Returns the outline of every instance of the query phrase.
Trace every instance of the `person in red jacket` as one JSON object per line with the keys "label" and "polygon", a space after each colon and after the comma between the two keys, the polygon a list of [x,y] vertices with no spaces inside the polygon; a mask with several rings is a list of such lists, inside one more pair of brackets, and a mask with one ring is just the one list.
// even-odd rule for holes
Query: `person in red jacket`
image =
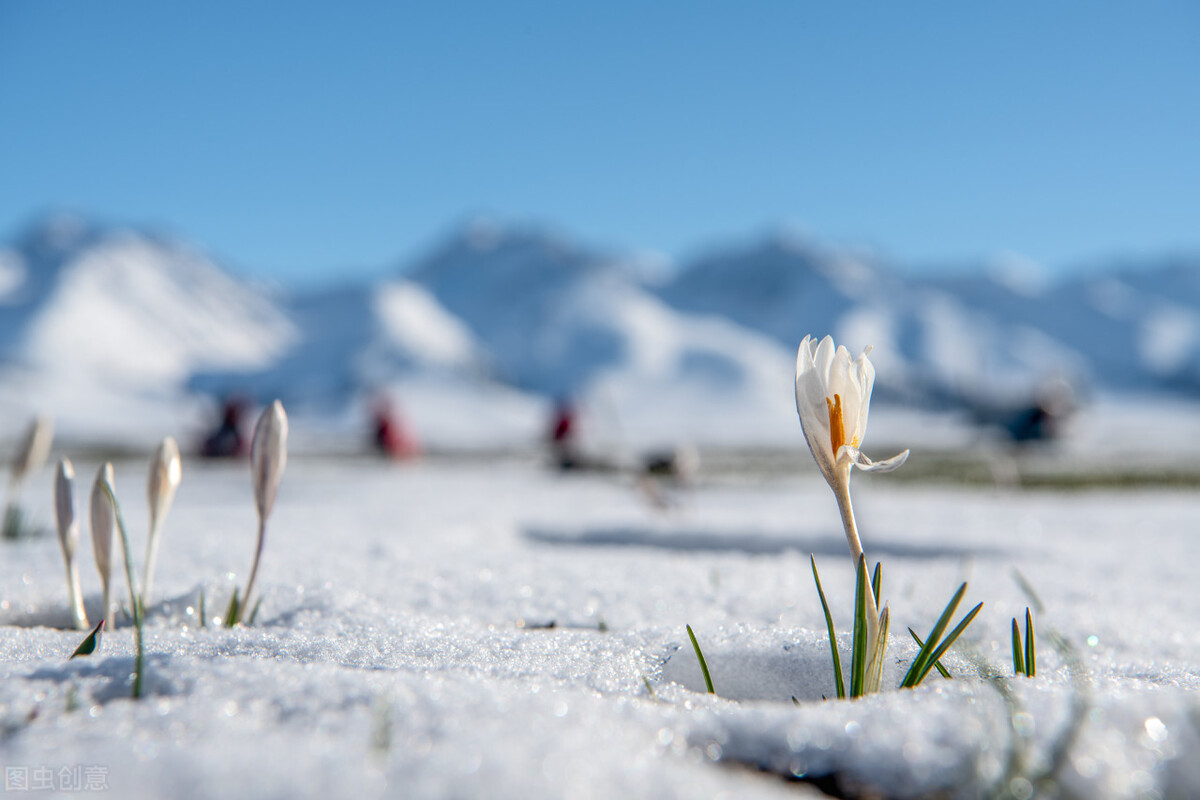
{"label": "person in red jacket", "polygon": [[556,403],[549,432],[549,441],[554,461],[559,468],[565,470],[576,468],[581,465],[576,449],[576,437],[575,433],[577,412],[574,406],[568,398],[560,397]]}
{"label": "person in red jacket", "polygon": [[375,402],[372,413],[373,421],[374,444],[377,451],[393,459],[407,459],[414,458],[420,454],[420,447],[416,437],[387,397],[378,397]]}

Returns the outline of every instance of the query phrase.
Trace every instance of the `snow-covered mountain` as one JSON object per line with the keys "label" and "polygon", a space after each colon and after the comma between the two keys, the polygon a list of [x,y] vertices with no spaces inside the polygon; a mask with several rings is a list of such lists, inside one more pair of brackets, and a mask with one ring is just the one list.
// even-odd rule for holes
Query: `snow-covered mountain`
{"label": "snow-covered mountain", "polygon": [[239,280],[193,247],[137,230],[109,227],[58,214],[33,225],[0,250],[0,411],[16,425],[34,410],[51,412],[84,433],[102,421],[108,431],[169,428],[199,400],[235,393],[261,402],[280,396],[291,408],[332,418],[362,416],[365,400],[383,392],[400,399],[424,428],[462,442],[518,420],[524,438],[536,436],[548,401],[568,395],[602,410],[612,436],[767,440],[794,423],[790,388],[794,348],[803,335],[830,333],[853,349],[873,344],[880,398],[940,404],[1027,397],[1041,381],[1062,376],[1098,388],[1142,391],[1191,390],[1200,385],[1200,259],[1177,258],[1146,266],[1126,265],[1055,285],[1031,279],[1027,266],[1009,257],[939,277],[906,278],[878,259],[783,235],[709,254],[653,283],[625,256],[594,251],[543,230],[474,222],[388,280],[288,295]]}
{"label": "snow-covered mountain", "polygon": [[472,336],[458,320],[446,312],[423,288],[409,281],[393,281],[370,285],[340,287],[303,293],[280,301],[280,308],[298,332],[295,343],[259,370],[229,369],[199,371],[190,378],[189,389],[216,396],[236,394],[256,398],[281,398],[286,404],[339,412],[348,401],[376,389],[383,389],[398,377],[417,371],[465,374],[482,370],[482,356]]}
{"label": "snow-covered mountain", "polygon": [[87,438],[97,422],[118,431],[174,427],[187,398],[183,393],[187,380],[200,369],[249,370],[265,368],[284,353],[298,335],[293,324],[268,296],[237,280],[200,253],[180,243],[138,231],[100,227],[79,217],[59,214],[40,220],[0,252],[0,287],[0,407],[21,422],[29,409],[52,413],[60,419],[59,431]]}
{"label": "snow-covered mountain", "polygon": [[297,335],[293,325],[266,296],[235,279],[200,253],[179,243],[131,230],[99,228],[77,217],[57,215],[36,225],[0,256],[5,266],[7,291],[0,298],[0,356],[6,364],[73,373],[101,384],[155,390],[180,386],[196,370],[215,367],[253,369],[267,365],[280,356]]}
{"label": "snow-covered mountain", "polygon": [[[682,436],[687,428],[709,425],[735,408],[764,427],[795,415],[789,393],[793,358],[785,347],[729,320],[691,314],[670,307],[635,278],[638,271],[621,258],[585,251],[545,232],[477,223],[411,268],[411,278],[431,292],[444,307],[461,318],[486,353],[493,375],[522,389],[543,395],[592,400],[605,408],[611,428],[653,438],[655,429]],[[690,423],[681,426],[678,408],[689,408]]]}
{"label": "snow-covered mountain", "polygon": [[675,308],[724,316],[790,346],[808,333],[830,333],[853,348],[872,345],[882,394],[911,399],[963,401],[1005,393],[1028,397],[1042,381],[1061,378],[1099,388],[1141,391],[1200,386],[1200,259],[1174,259],[1161,264],[1123,266],[1054,285],[1039,278],[1033,267],[1010,254],[959,267],[942,276],[904,279],[884,265],[861,256],[833,252],[801,239],[777,237],[746,248],[711,254],[684,268],[658,291]]}
{"label": "snow-covered mountain", "polygon": [[658,288],[660,296],[673,307],[690,312],[725,317],[742,326],[762,332],[784,344],[798,343],[807,334],[833,332],[849,314],[867,309],[886,310],[897,280],[878,265],[858,256],[822,248],[815,243],[792,235],[775,235],[743,247],[713,252],[683,266],[674,279]]}
{"label": "snow-covered mountain", "polygon": [[805,336],[829,333],[855,350],[871,344],[881,394],[914,400],[954,397],[985,383],[1009,385],[1033,380],[1040,373],[1077,364],[1079,355],[1037,335],[1003,312],[1012,289],[997,283],[989,301],[972,304],[971,285],[948,287],[934,281],[906,281],[877,261],[863,255],[837,252],[795,236],[777,236],[742,248],[713,253],[684,268],[674,279],[659,288],[661,297],[678,309],[721,316],[768,335],[783,346],[792,347]]}

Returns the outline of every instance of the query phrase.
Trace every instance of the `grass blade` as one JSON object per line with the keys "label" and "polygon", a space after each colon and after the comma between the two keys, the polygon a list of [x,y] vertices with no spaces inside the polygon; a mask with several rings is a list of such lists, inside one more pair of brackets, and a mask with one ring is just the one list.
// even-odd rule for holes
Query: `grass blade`
{"label": "grass blade", "polygon": [[90,655],[96,651],[100,643],[100,634],[101,630],[104,625],[104,620],[102,619],[93,629],[90,633],[76,649],[68,660],[78,657],[85,657]]}
{"label": "grass blade", "polygon": [[135,631],[135,666],[132,693],[132,699],[141,698],[144,675],[144,646],[143,635],[144,609],[141,596],[138,590],[133,566],[130,542],[120,506],[111,484],[106,479],[101,485],[111,504],[117,527],[121,540]]}
{"label": "grass blade", "polygon": [[815,559],[810,553],[810,560],[814,578],[826,620],[832,656],[836,689],[838,699],[845,699],[846,695],[842,670],[837,644],[833,620],[830,611],[819,577],[815,563]]}
{"label": "grass blade", "polygon": [[867,651],[867,619],[866,594],[868,583],[865,556],[860,556],[858,561],[856,583],[856,596],[852,642],[851,686],[850,693],[851,699],[864,695],[866,669],[868,656]]}
{"label": "grass blade", "polygon": [[198,604],[199,618],[199,627],[203,628],[207,628],[206,609],[206,600],[204,588],[200,588]]}
{"label": "grass blade", "polygon": [[959,588],[948,604],[932,630],[906,675],[900,688],[910,688],[916,685],[919,680],[916,676],[927,670],[933,649],[937,646],[966,590],[968,584],[964,582]]}
{"label": "grass blade", "polygon": [[[948,671],[939,661],[935,661],[934,666],[944,679],[952,679],[952,675]],[[915,631],[910,626],[908,630],[911,636],[918,646],[920,648],[924,648],[924,643]]]}
{"label": "grass blade", "polygon": [[880,607],[881,585],[882,580],[881,571],[881,562],[877,562],[872,578],[871,586],[875,601],[875,605],[877,609]]}
{"label": "grass blade", "polygon": [[235,590],[231,598],[230,603],[225,616],[224,623],[225,627],[232,628],[237,624],[240,610],[239,605],[239,591],[235,586]]}
{"label": "grass blade", "polygon": [[920,683],[931,668],[931,664],[936,662],[953,644],[971,623],[985,604],[981,602],[968,613],[950,633],[932,654],[930,660],[916,680],[915,685]]}
{"label": "grass blade", "polygon": [[1026,615],[1025,640],[1025,655],[1026,675],[1033,678],[1036,674],[1035,638],[1034,629],[1030,609],[1026,608]]}
{"label": "grass blade", "polygon": [[691,627],[687,624],[686,628],[699,663],[708,693],[716,695],[707,664],[697,640]]}
{"label": "grass blade", "polygon": [[1020,629],[1017,619],[1014,617],[1012,620],[1012,651],[1014,675],[1026,675],[1026,669],[1021,640]]}

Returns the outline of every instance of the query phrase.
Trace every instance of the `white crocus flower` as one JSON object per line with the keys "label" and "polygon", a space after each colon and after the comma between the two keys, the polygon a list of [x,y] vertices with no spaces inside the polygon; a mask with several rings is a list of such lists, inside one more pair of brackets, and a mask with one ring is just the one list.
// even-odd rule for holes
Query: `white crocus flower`
{"label": "white crocus flower", "polygon": [[90,628],[84,606],[76,555],[79,539],[79,527],[76,519],[73,496],[75,475],[72,463],[64,458],[59,462],[56,473],[54,493],[57,529],[67,571],[69,599],[75,628],[79,630],[86,630]]}
{"label": "white crocus flower", "polygon": [[796,370],[796,405],[807,443],[820,470],[837,497],[852,557],[855,563],[863,552],[853,515],[849,491],[852,468],[868,471],[891,471],[902,465],[909,455],[908,450],[884,461],[873,462],[860,449],[866,430],[870,398],[874,381],[874,369],[868,358],[869,348],[852,361],[845,346],[835,347],[832,337],[826,336],[818,343],[807,335],[799,347]]}
{"label": "white crocus flower", "polygon": [[115,523],[115,512],[110,498],[104,487],[106,483],[111,487],[114,477],[112,463],[105,463],[98,470],[90,495],[90,519],[92,531],[94,556],[101,580],[103,604],[102,609],[103,622],[106,628],[112,628],[110,591],[112,542]]}
{"label": "white crocus flower", "polygon": [[[798,349],[795,386],[797,410],[807,443],[820,470],[836,496],[853,562],[856,566],[863,552],[854,516],[850,493],[850,479],[854,467],[866,471],[891,471],[902,465],[909,455],[908,450],[884,461],[873,462],[860,449],[866,430],[870,400],[875,375],[873,366],[868,358],[869,348],[852,361],[845,346],[836,346],[829,335],[817,343],[807,335]],[[879,676],[883,649],[878,644],[881,618],[872,592],[868,589],[868,676]]]}
{"label": "white crocus flower", "polygon": [[144,567],[143,594],[143,602],[148,603],[150,598],[162,523],[168,513],[177,489],[181,481],[182,471],[179,447],[173,437],[166,437],[158,446],[151,461],[147,487],[150,516],[146,561]]}
{"label": "white crocus flower", "polygon": [[262,414],[256,424],[251,445],[251,464],[254,495],[259,518],[259,526],[256,550],[245,592],[242,597],[238,615],[238,622],[243,617],[251,596],[265,539],[265,525],[272,508],[286,463],[287,453],[288,419],[280,400],[275,400]]}

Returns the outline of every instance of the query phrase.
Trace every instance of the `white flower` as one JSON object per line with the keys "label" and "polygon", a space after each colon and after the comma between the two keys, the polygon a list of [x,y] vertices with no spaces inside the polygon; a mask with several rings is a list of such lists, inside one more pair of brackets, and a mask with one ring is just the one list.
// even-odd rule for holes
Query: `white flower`
{"label": "white flower", "polygon": [[884,461],[872,462],[860,449],[866,430],[870,400],[875,375],[873,366],[868,358],[869,348],[852,361],[845,346],[835,347],[832,337],[826,336],[818,343],[807,335],[798,349],[796,372],[796,405],[807,443],[826,480],[835,491],[848,484],[852,466],[867,471],[891,471],[902,465],[909,455],[908,450]]}
{"label": "white flower", "polygon": [[182,476],[180,452],[176,441],[171,437],[166,437],[158,446],[151,461],[147,487],[150,516],[150,525],[147,543],[147,554],[144,568],[143,595],[143,602],[148,602],[151,592],[160,535],[161,525],[169,510]]}
{"label": "white flower", "polygon": [[247,584],[235,621],[241,621],[249,604],[256,578],[265,539],[265,528],[286,463],[287,451],[288,421],[286,413],[280,401],[276,399],[261,415],[256,424],[251,446],[251,463],[254,494],[259,516],[259,527],[255,554]]}
{"label": "white flower", "polygon": [[74,558],[79,538],[78,527],[75,520],[73,496],[74,474],[73,466],[69,459],[64,458],[59,462],[55,478],[55,500],[56,522],[60,541],[65,557],[69,560]]}
{"label": "white flower", "polygon": [[269,516],[286,463],[288,427],[287,415],[280,401],[276,399],[262,414],[256,424],[251,446],[251,465],[255,500],[261,520],[265,520]]}
{"label": "white flower", "polygon": [[114,477],[112,463],[105,463],[99,469],[93,484],[90,496],[90,519],[92,531],[94,556],[101,580],[103,601],[102,617],[106,627],[112,627],[110,601],[111,556],[113,534],[115,523],[115,512],[109,494],[105,491],[104,483],[111,487]]}
{"label": "white flower", "polygon": [[[852,559],[856,569],[863,552],[854,516],[849,487],[852,469],[856,467],[865,471],[891,471],[902,465],[909,455],[908,449],[885,461],[872,462],[860,449],[865,435],[870,401],[875,375],[873,366],[868,358],[869,348],[852,361],[845,346],[836,347],[830,335],[816,343],[807,335],[798,349],[795,386],[797,411],[807,443],[817,464],[836,497]],[[867,662],[868,691],[877,691],[887,634],[888,609],[878,610],[872,590],[867,592]]]}
{"label": "white flower", "polygon": [[75,517],[73,494],[75,474],[70,460],[64,458],[59,463],[56,471],[54,492],[57,529],[67,571],[69,599],[75,626],[79,630],[87,630],[89,626],[83,602],[76,555],[79,539],[79,527]]}

